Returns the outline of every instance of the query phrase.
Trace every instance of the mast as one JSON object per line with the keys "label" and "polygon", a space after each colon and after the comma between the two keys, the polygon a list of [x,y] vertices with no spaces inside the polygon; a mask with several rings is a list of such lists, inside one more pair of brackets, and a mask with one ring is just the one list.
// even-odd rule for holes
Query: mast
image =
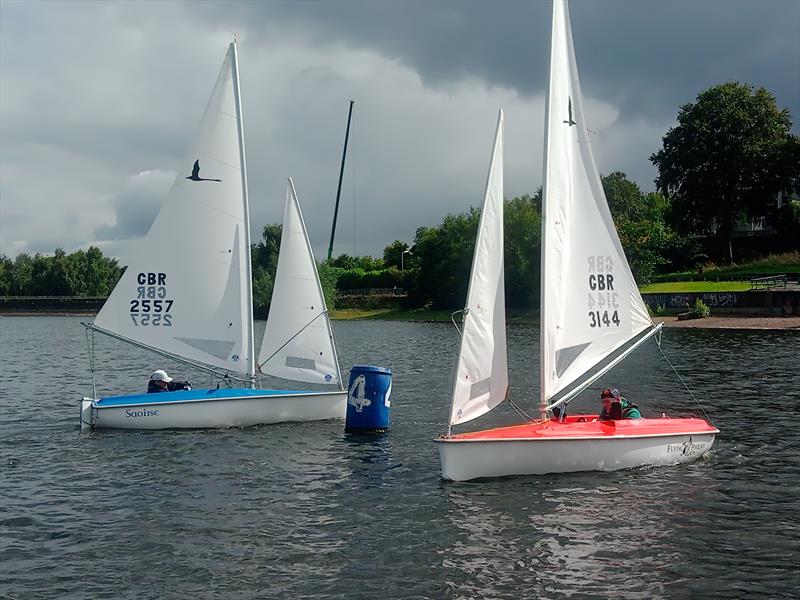
{"label": "mast", "polygon": [[247,186],[245,150],[238,64],[237,43],[235,38],[231,45],[233,52],[233,59],[232,70],[236,111],[237,127],[240,156],[240,166],[243,202],[245,255],[245,291],[247,330],[248,375],[251,387],[255,389],[255,368],[256,358],[254,350],[254,333],[252,287],[252,277],[249,204]]}
{"label": "mast", "polygon": [[345,138],[338,183],[332,227],[327,257],[327,261],[331,259],[332,255],[337,218],[344,170],[352,114],[354,102],[351,99],[349,107],[348,118]]}
{"label": "mast", "polygon": [[546,281],[546,262],[545,258],[547,222],[546,200],[548,196],[547,177],[549,157],[548,152],[550,132],[549,127],[550,99],[550,88],[552,84],[553,64],[553,50],[556,14],[556,4],[558,0],[554,0],[551,30],[551,49],[548,84],[548,92],[545,99],[545,142],[543,162],[543,181],[542,186],[541,209],[540,272],[540,368],[540,393],[539,401],[540,417],[543,421],[547,418],[546,409],[548,404],[545,387],[546,375],[545,343],[546,327],[545,297]]}

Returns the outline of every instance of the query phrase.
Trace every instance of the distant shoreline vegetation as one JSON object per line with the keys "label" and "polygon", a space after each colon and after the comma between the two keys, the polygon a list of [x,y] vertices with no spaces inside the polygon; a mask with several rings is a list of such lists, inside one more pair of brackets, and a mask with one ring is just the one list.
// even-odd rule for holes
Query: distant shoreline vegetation
{"label": "distant shoreline vegetation", "polygon": [[[719,283],[800,270],[800,138],[790,133],[792,123],[788,109],[780,110],[770,92],[734,81],[711,87],[697,95],[696,102],[680,106],[676,125],[664,135],[662,149],[649,157],[658,170],[657,191],[645,193],[621,171],[601,177],[608,204],[634,277],[640,286],[681,281],[713,280],[719,292]],[[382,258],[339,256],[318,266],[328,307],[371,309],[394,307],[407,309],[452,310],[462,308],[466,294],[480,212],[473,208],[463,213],[445,216],[438,227],[418,227],[411,245],[398,240],[385,247]],[[124,271],[115,259],[104,257],[97,247],[68,254],[58,248],[53,256],[19,254],[14,260],[0,255],[0,296],[50,296],[107,297]],[[512,310],[537,308],[539,293],[542,188],[535,193],[504,201],[506,305]],[[252,245],[253,306],[256,318],[264,318],[268,312],[281,238],[281,225],[265,225],[260,239]],[[358,293],[378,289],[378,293]]]}

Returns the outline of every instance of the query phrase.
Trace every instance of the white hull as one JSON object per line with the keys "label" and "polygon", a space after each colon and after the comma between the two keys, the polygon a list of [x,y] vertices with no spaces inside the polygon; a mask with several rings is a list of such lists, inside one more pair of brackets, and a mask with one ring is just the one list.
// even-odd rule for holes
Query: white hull
{"label": "white hull", "polygon": [[455,481],[464,481],[479,478],[589,471],[612,471],[644,466],[659,466],[672,465],[694,461],[708,451],[713,445],[715,432],[660,435],[609,437],[589,439],[482,440],[461,441],[442,439],[437,440],[439,450],[443,479]]}
{"label": "white hull", "polygon": [[246,427],[251,425],[336,419],[345,419],[348,391],[301,393],[204,400],[194,400],[132,404],[117,406],[102,406],[95,400],[84,397],[81,408],[81,428],[158,429],[185,428],[213,428]]}

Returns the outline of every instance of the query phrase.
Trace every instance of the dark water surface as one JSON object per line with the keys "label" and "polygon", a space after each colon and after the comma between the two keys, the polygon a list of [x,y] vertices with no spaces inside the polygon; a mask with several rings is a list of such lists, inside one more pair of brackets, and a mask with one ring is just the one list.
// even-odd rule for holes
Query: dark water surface
{"label": "dark water surface", "polygon": [[[393,368],[392,430],[382,437],[347,436],[341,422],[276,425],[237,430],[81,433],[78,429],[78,399],[91,393],[86,346],[80,319],[52,317],[0,318],[3,381],[0,424],[0,598],[582,598],[797,597],[800,548],[798,485],[800,481],[800,333],[667,330],[663,347],[722,432],[710,454],[692,465],[611,473],[531,477],[457,484],[441,482],[433,437],[444,431],[458,340],[451,325],[380,322],[336,322],[335,327],[343,368],[365,363]],[[696,407],[650,342],[599,382],[618,386],[649,415],[687,411]],[[98,340],[101,393],[143,391],[149,373],[159,366],[202,387],[204,376],[109,340]],[[513,399],[531,407],[538,380],[537,333],[531,326],[509,328],[509,357]],[[475,423],[479,427],[511,422],[514,417],[505,405]],[[574,402],[570,410],[596,409],[596,391]]]}

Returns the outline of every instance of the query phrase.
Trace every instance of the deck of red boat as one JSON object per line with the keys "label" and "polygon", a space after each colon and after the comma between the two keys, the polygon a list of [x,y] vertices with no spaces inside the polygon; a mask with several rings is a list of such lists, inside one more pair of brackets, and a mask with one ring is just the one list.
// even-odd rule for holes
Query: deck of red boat
{"label": "deck of red boat", "polygon": [[718,433],[718,429],[701,418],[683,418],[631,419],[612,421],[597,421],[597,415],[577,415],[568,417],[564,422],[549,421],[545,422],[536,422],[452,435],[447,439],[451,441],[533,439],[619,437]]}

